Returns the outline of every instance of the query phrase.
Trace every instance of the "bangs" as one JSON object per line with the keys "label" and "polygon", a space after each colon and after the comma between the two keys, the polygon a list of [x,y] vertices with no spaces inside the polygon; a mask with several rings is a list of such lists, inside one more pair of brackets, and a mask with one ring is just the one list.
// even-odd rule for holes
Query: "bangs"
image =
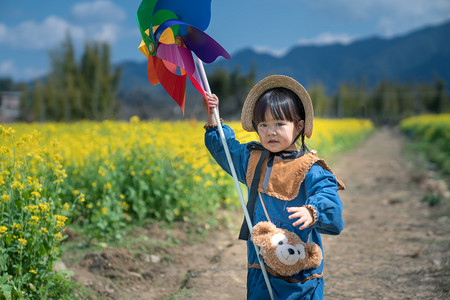
{"label": "bangs", "polygon": [[305,119],[305,114],[303,106],[298,96],[290,90],[285,88],[274,88],[265,92],[256,103],[253,114],[253,118],[255,125],[265,121],[265,114],[268,108],[272,115],[275,120],[282,120],[292,122],[298,122]]}

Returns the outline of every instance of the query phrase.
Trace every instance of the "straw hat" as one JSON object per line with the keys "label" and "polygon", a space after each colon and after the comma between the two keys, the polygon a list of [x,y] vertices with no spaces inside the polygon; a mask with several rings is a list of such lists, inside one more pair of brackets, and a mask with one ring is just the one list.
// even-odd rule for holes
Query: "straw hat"
{"label": "straw hat", "polygon": [[268,90],[279,87],[287,88],[295,93],[301,101],[305,111],[305,128],[304,133],[306,137],[311,138],[313,127],[313,106],[309,95],[302,85],[292,78],[281,75],[272,75],[263,79],[254,86],[250,91],[243,106],[241,117],[241,121],[243,129],[249,132],[255,131],[255,130],[252,124],[254,107],[259,98]]}

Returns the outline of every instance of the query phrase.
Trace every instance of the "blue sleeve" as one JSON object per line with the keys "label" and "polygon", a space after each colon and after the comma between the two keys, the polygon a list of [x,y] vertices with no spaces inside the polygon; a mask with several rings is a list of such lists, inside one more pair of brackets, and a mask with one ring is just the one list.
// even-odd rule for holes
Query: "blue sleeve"
{"label": "blue sleeve", "polygon": [[316,222],[312,225],[318,232],[326,234],[337,235],[343,230],[342,203],[337,192],[338,188],[335,176],[330,172],[325,170],[315,163],[305,177],[306,191],[307,198],[306,201],[306,205],[310,205],[314,207],[316,211]]}
{"label": "blue sleeve", "polygon": [[[227,125],[222,126],[227,143],[239,182],[246,183],[246,172],[248,164],[249,152],[246,148],[246,144],[242,144],[236,140],[234,131]],[[232,175],[231,171],[217,126],[206,130],[205,137],[205,145],[215,160],[228,174]]]}

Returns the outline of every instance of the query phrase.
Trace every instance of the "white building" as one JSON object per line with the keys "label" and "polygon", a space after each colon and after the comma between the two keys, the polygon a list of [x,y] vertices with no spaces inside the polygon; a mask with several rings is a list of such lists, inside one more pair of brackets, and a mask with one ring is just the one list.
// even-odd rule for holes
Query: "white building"
{"label": "white building", "polygon": [[5,92],[0,91],[0,123],[14,122],[19,118],[20,112],[20,92],[14,91],[3,91]]}

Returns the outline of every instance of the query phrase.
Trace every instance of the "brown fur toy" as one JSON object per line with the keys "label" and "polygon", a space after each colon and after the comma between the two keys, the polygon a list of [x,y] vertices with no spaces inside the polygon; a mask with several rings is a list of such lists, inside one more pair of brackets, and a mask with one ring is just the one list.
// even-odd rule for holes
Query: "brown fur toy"
{"label": "brown fur toy", "polygon": [[320,247],[316,244],[312,242],[305,243],[294,233],[287,230],[278,228],[272,222],[260,222],[253,227],[253,231],[251,239],[253,243],[261,248],[261,252],[265,262],[268,266],[279,274],[285,276],[290,276],[298,273],[303,270],[313,269],[318,267],[322,260],[322,252]]}

